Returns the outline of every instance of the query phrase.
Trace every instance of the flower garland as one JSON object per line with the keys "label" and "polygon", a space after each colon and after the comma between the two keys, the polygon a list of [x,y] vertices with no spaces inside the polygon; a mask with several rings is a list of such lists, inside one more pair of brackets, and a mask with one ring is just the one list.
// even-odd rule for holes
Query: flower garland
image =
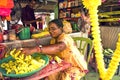
{"label": "flower garland", "polygon": [[113,78],[112,77],[114,76],[114,72],[115,73],[120,61],[120,32],[119,35],[118,41],[116,47],[116,49],[114,53],[111,61],[108,67],[108,69],[105,76],[107,76],[103,79],[105,80],[109,80]]}
{"label": "flower garland", "polygon": [[95,52],[95,55],[97,63],[97,67],[99,71],[100,75],[100,78],[103,80],[108,80],[112,79],[113,76],[116,70],[120,60],[119,61],[120,55],[119,55],[120,53],[120,39],[118,40],[117,47],[112,58],[111,62],[110,62],[108,70],[106,71],[104,64],[105,64],[103,58],[102,50],[101,41],[100,34],[99,25],[97,12],[99,11],[97,9],[100,4],[101,6],[101,0],[83,0],[83,4],[89,11],[90,16],[90,20],[92,27],[92,35],[94,39],[93,40]]}

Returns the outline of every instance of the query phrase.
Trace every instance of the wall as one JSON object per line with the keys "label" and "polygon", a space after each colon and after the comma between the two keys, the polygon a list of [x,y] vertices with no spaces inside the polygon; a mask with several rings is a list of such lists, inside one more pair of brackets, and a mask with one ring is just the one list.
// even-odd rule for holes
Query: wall
{"label": "wall", "polygon": [[116,47],[116,43],[118,39],[118,33],[120,33],[120,27],[116,26],[112,27],[106,26],[102,26],[100,27],[101,33],[102,43],[104,48],[108,48],[115,49]]}

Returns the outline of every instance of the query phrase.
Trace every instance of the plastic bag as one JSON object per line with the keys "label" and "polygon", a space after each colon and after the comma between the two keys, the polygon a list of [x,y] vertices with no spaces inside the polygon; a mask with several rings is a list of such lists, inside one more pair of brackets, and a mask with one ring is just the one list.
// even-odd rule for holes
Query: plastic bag
{"label": "plastic bag", "polygon": [[11,12],[11,9],[9,8],[0,8],[0,16],[9,16]]}

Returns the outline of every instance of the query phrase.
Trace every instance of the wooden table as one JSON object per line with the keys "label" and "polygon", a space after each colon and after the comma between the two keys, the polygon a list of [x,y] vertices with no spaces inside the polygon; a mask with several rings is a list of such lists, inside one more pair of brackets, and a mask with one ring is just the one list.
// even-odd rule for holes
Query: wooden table
{"label": "wooden table", "polygon": [[[22,78],[19,78],[19,80],[39,80],[52,74],[56,72],[58,72],[66,69],[71,66],[71,64],[64,61],[62,61],[62,62],[58,64],[58,63],[53,64],[49,64],[44,68],[38,72],[34,74],[31,76],[26,77]],[[18,80],[18,78],[7,78],[4,80]]]}

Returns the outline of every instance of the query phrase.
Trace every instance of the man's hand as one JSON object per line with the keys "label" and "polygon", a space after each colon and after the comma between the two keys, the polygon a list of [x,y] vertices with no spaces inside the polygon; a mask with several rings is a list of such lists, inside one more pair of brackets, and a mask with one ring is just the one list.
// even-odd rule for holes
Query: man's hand
{"label": "man's hand", "polygon": [[29,21],[22,21],[26,24],[30,24],[33,23],[37,21],[42,22],[42,19],[41,18],[37,18],[37,19]]}

